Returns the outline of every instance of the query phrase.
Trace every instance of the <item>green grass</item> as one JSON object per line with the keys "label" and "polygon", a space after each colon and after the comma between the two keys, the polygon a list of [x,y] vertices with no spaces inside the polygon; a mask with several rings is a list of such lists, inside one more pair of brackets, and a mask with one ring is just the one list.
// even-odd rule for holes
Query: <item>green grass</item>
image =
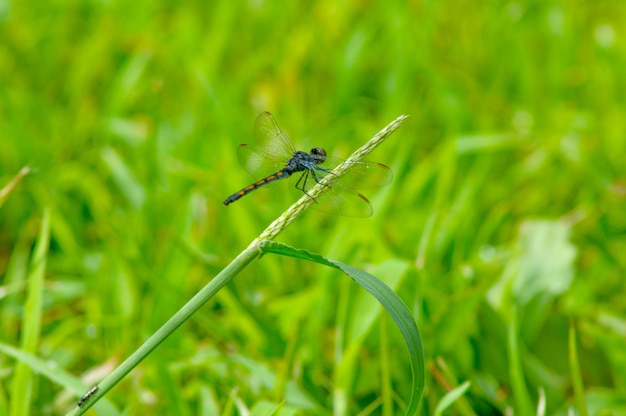
{"label": "green grass", "polygon": [[[334,156],[346,157],[399,114],[411,118],[369,157],[394,169],[394,183],[369,196],[376,214],[364,220],[305,212],[277,240],[363,270],[385,281],[410,309],[420,329],[426,361],[426,385],[420,413],[449,415],[548,414],[605,414],[626,415],[625,290],[626,259],[626,103],[625,6],[618,2],[453,2],[316,2],[311,6],[281,2],[96,2],[0,3],[0,416],[66,414],[86,391],[106,377],[267,227],[293,200],[286,183],[277,182],[225,208],[221,201],[251,181],[236,159],[237,144],[251,141],[254,119],[262,111],[270,111],[299,147],[321,146]],[[388,415],[403,414],[411,393],[411,366],[402,333],[361,287],[334,269],[288,257],[265,255],[238,275],[96,404],[97,414],[244,414]],[[31,171],[12,183],[26,165]]]}

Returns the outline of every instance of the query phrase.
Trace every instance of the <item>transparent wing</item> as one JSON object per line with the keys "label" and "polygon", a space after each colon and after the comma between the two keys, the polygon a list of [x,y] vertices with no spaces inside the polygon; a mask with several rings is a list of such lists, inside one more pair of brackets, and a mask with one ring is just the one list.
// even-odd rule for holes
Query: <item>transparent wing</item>
{"label": "transparent wing", "polygon": [[253,178],[258,179],[262,178],[276,172],[285,167],[289,159],[270,153],[265,152],[256,146],[245,144],[241,144],[238,149],[237,154],[240,163],[244,168]]}
{"label": "transparent wing", "polygon": [[296,150],[294,146],[284,132],[282,132],[273,117],[269,112],[263,112],[257,117],[254,130],[256,141],[254,144],[242,144],[238,149],[238,158],[241,164],[248,173],[254,177],[263,177],[273,173],[285,167],[287,163],[293,156]]}
{"label": "transparent wing", "polygon": [[[391,182],[393,175],[391,169],[382,164],[373,162],[355,162],[346,174],[336,180],[329,179],[329,189],[316,199],[316,203],[310,206],[314,209],[326,213],[351,217],[370,217],[373,212],[370,201],[356,190],[363,188],[373,188],[383,186]],[[304,172],[301,180],[300,174],[292,176],[291,183],[292,192],[298,197],[312,189],[319,180],[330,175],[330,169],[343,161],[338,159],[328,158],[326,162],[316,169],[308,173]]]}
{"label": "transparent wing", "polygon": [[257,118],[255,124],[255,136],[257,141],[256,145],[267,153],[285,156],[286,158],[291,158],[296,150],[294,146],[285,133],[281,131],[273,116],[268,112],[262,112]]}
{"label": "transparent wing", "polygon": [[332,187],[316,199],[317,203],[312,204],[311,208],[324,213],[349,217],[364,218],[372,215],[373,209],[368,199],[361,194],[349,190],[336,187]]}
{"label": "transparent wing", "polygon": [[[363,161],[351,163],[346,174],[339,178],[334,182],[345,188],[355,190],[376,188],[388,185],[393,180],[393,172],[389,167],[383,164],[376,162]],[[320,166],[324,169],[331,171],[344,160],[328,157],[325,162]]]}

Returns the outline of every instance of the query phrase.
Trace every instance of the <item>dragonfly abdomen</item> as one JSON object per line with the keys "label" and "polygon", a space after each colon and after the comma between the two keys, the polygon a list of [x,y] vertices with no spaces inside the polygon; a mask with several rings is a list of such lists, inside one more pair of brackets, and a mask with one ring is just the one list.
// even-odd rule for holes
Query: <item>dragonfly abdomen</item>
{"label": "dragonfly abdomen", "polygon": [[290,172],[288,172],[288,169],[283,169],[258,181],[242,189],[228,197],[224,202],[224,205],[228,205],[231,203],[236,201],[245,195],[260,187],[272,182],[275,181],[286,178],[290,176]]}

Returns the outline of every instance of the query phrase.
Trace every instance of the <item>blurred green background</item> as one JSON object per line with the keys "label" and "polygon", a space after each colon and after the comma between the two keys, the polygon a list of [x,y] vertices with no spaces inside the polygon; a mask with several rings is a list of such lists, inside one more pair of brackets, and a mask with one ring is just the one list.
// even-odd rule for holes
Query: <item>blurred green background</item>
{"label": "blurred green background", "polygon": [[[371,195],[375,216],[362,220],[307,212],[277,239],[366,270],[389,283],[413,311],[423,336],[427,365],[423,414],[432,414],[446,392],[468,380],[469,390],[444,414],[561,414],[586,406],[590,414],[626,414],[626,208],[626,100],[625,3],[618,1],[485,1],[154,2],[76,1],[30,3],[0,1],[0,189],[26,165],[33,169],[0,203],[0,341],[20,346],[32,248],[46,208],[50,210],[51,234],[36,355],[92,385],[107,375],[292,202],[287,183],[275,183],[226,208],[221,201],[251,181],[236,160],[237,144],[251,142],[254,119],[262,111],[270,111],[296,144],[306,150],[315,144],[343,158],[401,113],[410,119],[369,157],[394,169],[394,184]],[[318,266],[266,255],[240,275],[106,396],[119,411],[136,414],[266,414],[273,404],[283,403],[282,414],[401,414],[410,394],[408,356],[398,329],[349,278]],[[30,415],[64,414],[78,398],[50,377],[34,376]],[[9,414],[14,378],[15,359],[0,355],[0,414]],[[571,362],[570,329],[574,331],[581,377]]]}

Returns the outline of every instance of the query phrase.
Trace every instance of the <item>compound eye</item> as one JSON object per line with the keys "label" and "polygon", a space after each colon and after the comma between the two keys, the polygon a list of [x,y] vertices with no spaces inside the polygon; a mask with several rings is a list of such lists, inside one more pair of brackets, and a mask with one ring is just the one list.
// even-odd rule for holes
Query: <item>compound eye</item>
{"label": "compound eye", "polygon": [[318,156],[327,156],[326,151],[323,149],[316,147],[311,150],[311,154]]}

